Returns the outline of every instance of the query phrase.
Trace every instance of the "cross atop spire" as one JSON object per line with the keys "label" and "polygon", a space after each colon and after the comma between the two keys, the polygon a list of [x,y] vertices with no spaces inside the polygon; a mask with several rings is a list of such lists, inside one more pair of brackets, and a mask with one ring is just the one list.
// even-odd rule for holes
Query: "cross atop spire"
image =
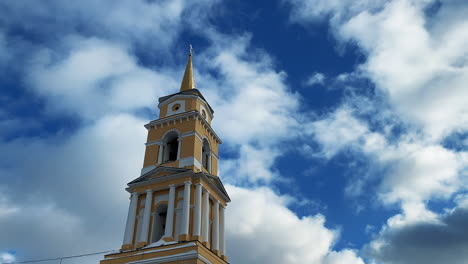
{"label": "cross atop spire", "polygon": [[188,90],[193,89],[195,88],[195,84],[193,71],[192,58],[192,45],[189,45],[190,50],[189,55],[188,61],[186,66],[185,71],[181,85],[180,90],[181,92],[184,91]]}

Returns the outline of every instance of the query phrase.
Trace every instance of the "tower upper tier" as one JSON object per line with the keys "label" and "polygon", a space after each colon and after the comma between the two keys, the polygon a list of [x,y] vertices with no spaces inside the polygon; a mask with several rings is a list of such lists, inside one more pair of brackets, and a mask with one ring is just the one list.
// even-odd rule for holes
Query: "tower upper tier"
{"label": "tower upper tier", "polygon": [[218,165],[218,145],[221,141],[212,128],[211,123],[214,112],[199,90],[195,88],[195,83],[193,73],[192,56],[192,52],[190,52],[184,75],[179,92],[159,98],[159,118],[145,125],[148,131],[144,164],[142,174],[146,173],[159,166],[165,166],[191,169],[196,172],[206,172],[212,175],[217,175]]}

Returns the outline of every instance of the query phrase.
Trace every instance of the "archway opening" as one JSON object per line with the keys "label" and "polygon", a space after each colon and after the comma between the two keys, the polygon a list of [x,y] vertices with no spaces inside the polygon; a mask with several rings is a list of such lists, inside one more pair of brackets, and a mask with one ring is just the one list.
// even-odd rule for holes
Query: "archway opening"
{"label": "archway opening", "polygon": [[211,157],[211,151],[209,143],[207,139],[203,139],[202,152],[202,164],[203,166],[207,171],[211,173],[211,163],[210,165]]}
{"label": "archway opening", "polygon": [[177,133],[176,132],[172,132],[166,136],[165,141],[165,149],[164,162],[168,162],[177,160],[178,156],[179,142],[179,138]]}
{"label": "archway opening", "polygon": [[151,242],[156,242],[160,240],[163,236],[165,232],[166,225],[167,209],[167,204],[162,204],[157,207],[153,219],[153,229]]}

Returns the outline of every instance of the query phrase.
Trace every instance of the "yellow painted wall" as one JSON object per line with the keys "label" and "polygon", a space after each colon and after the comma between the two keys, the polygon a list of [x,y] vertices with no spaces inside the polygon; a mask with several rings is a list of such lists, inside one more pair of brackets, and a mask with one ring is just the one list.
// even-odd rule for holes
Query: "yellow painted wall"
{"label": "yellow painted wall", "polygon": [[184,158],[192,156],[194,156],[194,151],[196,142],[194,141],[199,141],[195,138],[195,134],[191,136],[183,137],[181,141],[181,151],[180,158]]}
{"label": "yellow painted wall", "polygon": [[145,152],[144,163],[143,167],[144,167],[156,164],[157,162],[159,150],[159,145],[154,144],[156,145],[147,146]]}

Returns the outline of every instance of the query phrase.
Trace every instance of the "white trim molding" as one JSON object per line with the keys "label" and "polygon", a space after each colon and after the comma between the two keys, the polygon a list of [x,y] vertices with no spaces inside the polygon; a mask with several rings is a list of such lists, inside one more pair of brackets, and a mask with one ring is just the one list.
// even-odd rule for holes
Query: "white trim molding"
{"label": "white trim molding", "polygon": [[170,256],[165,256],[149,259],[130,262],[127,264],[158,264],[184,260],[193,259],[199,259],[203,261],[204,263],[208,264],[212,264],[210,261],[203,256],[198,253],[194,250]]}
{"label": "white trim molding", "polygon": [[186,120],[188,120],[193,117],[195,120],[199,120],[202,124],[209,134],[211,136],[216,140],[218,144],[222,144],[222,141],[214,131],[211,126],[201,115],[198,110],[194,110],[194,111],[185,112],[178,115],[163,118],[155,120],[152,121],[145,125],[145,126],[148,130],[152,128],[156,128],[159,124],[162,127],[166,125],[169,125],[179,120],[181,121]]}
{"label": "white trim molding", "polygon": [[188,132],[181,135],[181,138],[188,137],[194,135],[195,135],[197,139],[199,139],[202,143],[203,139],[202,136],[197,132],[195,131],[191,131],[193,132]]}
{"label": "white trim molding", "polygon": [[150,165],[145,167],[144,166],[141,170],[141,172],[140,176],[147,173],[148,172],[154,169],[155,168],[157,167],[154,165]]}
{"label": "white trim molding", "polygon": [[161,145],[162,143],[162,141],[160,140],[154,140],[156,141],[152,141],[145,143],[146,146],[157,145]]}
{"label": "white trim molding", "polygon": [[[185,112],[185,100],[175,100],[168,104],[167,108],[167,112],[166,116],[169,116],[184,112]],[[172,109],[173,106],[177,104],[181,105],[180,106],[178,110],[174,111]]]}
{"label": "white trim molding", "polygon": [[190,166],[194,165],[196,168],[201,169],[201,162],[196,159],[195,157],[191,156],[190,157],[184,158],[179,160],[179,167],[183,167]]}

